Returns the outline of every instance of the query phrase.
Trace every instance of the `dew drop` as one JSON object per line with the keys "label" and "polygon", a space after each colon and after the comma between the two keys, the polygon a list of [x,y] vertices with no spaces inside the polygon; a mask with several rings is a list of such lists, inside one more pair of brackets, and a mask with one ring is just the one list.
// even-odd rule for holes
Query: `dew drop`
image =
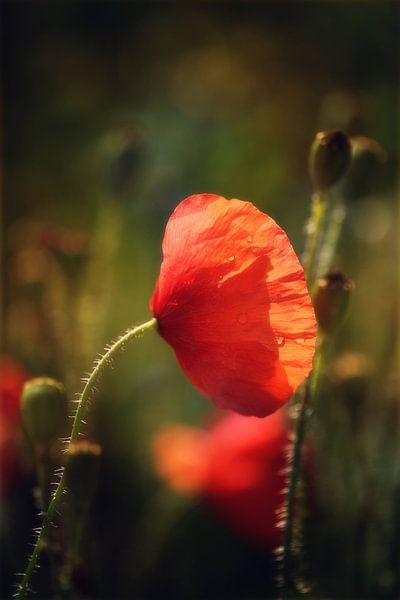
{"label": "dew drop", "polygon": [[251,249],[254,254],[258,254],[260,250],[260,248],[258,247],[252,247]]}
{"label": "dew drop", "polygon": [[239,323],[241,324],[245,324],[247,321],[247,317],[246,313],[241,313],[238,318]]}
{"label": "dew drop", "polygon": [[276,337],[277,344],[279,347],[283,347],[285,343],[285,337],[278,337],[277,339]]}
{"label": "dew drop", "polygon": [[236,257],[234,256],[236,255],[233,255],[229,257],[228,258],[227,260],[232,263],[233,262],[234,262]]}
{"label": "dew drop", "polygon": [[253,239],[253,235],[249,235],[247,238],[247,242],[250,243],[252,243]]}

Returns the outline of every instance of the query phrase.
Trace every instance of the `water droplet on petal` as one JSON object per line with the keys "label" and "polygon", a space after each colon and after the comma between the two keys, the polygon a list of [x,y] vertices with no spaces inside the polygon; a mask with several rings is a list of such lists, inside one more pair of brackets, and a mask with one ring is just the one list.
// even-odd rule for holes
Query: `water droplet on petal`
{"label": "water droplet on petal", "polygon": [[253,241],[253,235],[249,235],[247,238],[247,242],[250,243]]}
{"label": "water droplet on petal", "polygon": [[238,318],[239,323],[241,324],[245,324],[247,321],[247,317],[246,313],[241,313]]}
{"label": "water droplet on petal", "polygon": [[277,337],[276,340],[278,346],[280,347],[284,346],[286,339],[285,341],[285,337]]}
{"label": "water droplet on petal", "polygon": [[232,263],[233,262],[234,262],[236,257],[234,256],[236,255],[233,255],[229,257],[228,258],[227,260]]}
{"label": "water droplet on petal", "polygon": [[258,247],[252,247],[251,249],[254,254],[258,254],[260,250],[260,248]]}

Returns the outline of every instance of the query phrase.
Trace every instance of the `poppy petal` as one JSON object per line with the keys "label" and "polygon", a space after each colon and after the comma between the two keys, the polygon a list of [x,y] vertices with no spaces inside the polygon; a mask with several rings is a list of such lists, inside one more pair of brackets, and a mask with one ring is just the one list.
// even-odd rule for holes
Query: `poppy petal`
{"label": "poppy petal", "polygon": [[200,194],[188,197],[178,205],[168,221],[163,242],[163,260],[157,285],[150,303],[151,310],[158,321],[159,332],[172,347],[184,371],[193,385],[222,408],[234,410],[244,415],[267,416],[282,405],[311,370],[316,334],[316,322],[302,268],[285,233],[273,220],[248,202],[227,199],[211,194]]}
{"label": "poppy petal", "polygon": [[154,466],[158,474],[172,489],[182,493],[196,493],[202,496],[222,521],[243,536],[258,544],[271,549],[281,544],[283,531],[279,524],[278,512],[283,503],[283,492],[286,484],[287,448],[290,437],[290,428],[284,413],[280,410],[265,419],[245,417],[232,413],[220,417],[204,430],[184,425],[165,426],[155,434],[152,444]]}
{"label": "poppy petal", "polygon": [[283,503],[286,479],[284,471],[287,465],[286,452],[290,437],[290,432],[283,411],[278,411],[265,419],[244,418],[236,414],[232,414],[222,419],[209,433],[208,462],[206,494],[212,506],[225,522],[244,536],[261,545],[272,548],[282,544],[283,529],[279,527],[278,512]]}
{"label": "poppy petal", "polygon": [[207,432],[200,429],[178,425],[171,425],[165,427],[154,436],[152,443],[152,452],[155,465],[158,472],[169,484],[171,488],[181,492],[192,493],[203,491],[206,474],[206,441],[208,436]]}

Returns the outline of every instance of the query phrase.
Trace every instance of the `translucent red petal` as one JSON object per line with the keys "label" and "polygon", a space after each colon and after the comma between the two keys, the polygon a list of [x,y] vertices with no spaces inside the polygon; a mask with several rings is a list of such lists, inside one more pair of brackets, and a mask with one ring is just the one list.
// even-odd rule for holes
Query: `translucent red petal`
{"label": "translucent red petal", "polygon": [[150,303],[151,309],[159,324],[159,332],[175,351],[178,360],[189,379],[204,395],[210,398],[220,407],[234,410],[244,415],[265,416],[280,407],[310,372],[315,345],[316,323],[302,268],[284,231],[269,217],[247,202],[232,200],[209,194],[189,196],[179,204],[168,221],[163,242],[163,259],[157,285]]}

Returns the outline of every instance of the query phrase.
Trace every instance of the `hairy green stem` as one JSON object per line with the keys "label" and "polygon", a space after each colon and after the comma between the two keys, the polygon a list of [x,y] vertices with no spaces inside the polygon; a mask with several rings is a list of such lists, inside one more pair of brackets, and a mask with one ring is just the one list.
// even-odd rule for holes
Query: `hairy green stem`
{"label": "hairy green stem", "polygon": [[[296,587],[294,579],[294,566],[295,516],[298,497],[298,489],[301,476],[301,466],[302,450],[305,438],[308,413],[314,402],[321,370],[322,358],[322,345],[319,344],[315,355],[313,371],[307,381],[305,387],[298,400],[295,430],[289,457],[289,472],[287,486],[287,492],[284,510],[284,517],[285,521],[283,545],[281,556],[281,583],[284,594],[289,597],[296,594]],[[311,213],[308,225],[308,232],[303,259],[304,268],[308,286],[311,291],[319,274],[320,264],[318,252],[321,246],[325,247],[329,243],[336,247],[338,231],[333,233],[328,241],[324,228],[326,220],[328,205],[326,197],[320,192],[315,192],[312,198]],[[328,248],[329,259],[332,259],[334,250]]]}
{"label": "hairy green stem", "polygon": [[[37,480],[38,484],[38,502],[40,510],[44,511],[49,504],[51,499],[50,484],[50,478],[52,471],[52,466],[49,447],[36,447],[34,450],[36,457]],[[51,531],[42,539],[42,546],[46,549],[48,557],[50,569],[50,576],[54,599],[59,598],[57,575],[57,560],[53,550]]]}
{"label": "hairy green stem", "polygon": [[[107,349],[104,355],[98,360],[87,381],[78,401],[78,407],[75,415],[70,439],[70,443],[74,442],[79,438],[81,424],[88,402],[94,389],[110,360],[134,338],[148,330],[154,329],[158,321],[154,318],[147,322],[131,329],[121,337]],[[46,542],[53,520],[65,491],[65,468],[64,471],[47,510],[43,515],[43,521],[31,556],[15,596],[17,600],[23,600],[29,590],[30,581],[36,568],[41,551]]]}
{"label": "hairy green stem", "polygon": [[302,450],[306,434],[308,413],[312,408],[317,391],[321,373],[322,363],[322,343],[318,348],[315,357],[313,370],[306,383],[304,391],[301,397],[296,420],[296,425],[294,435],[294,440],[289,459],[290,471],[288,482],[288,489],[285,507],[286,518],[283,545],[283,550],[281,568],[281,573],[284,593],[289,597],[296,593],[296,587],[293,574],[294,570],[294,554],[293,549],[295,517],[295,510],[297,499],[297,493],[301,472]]}

